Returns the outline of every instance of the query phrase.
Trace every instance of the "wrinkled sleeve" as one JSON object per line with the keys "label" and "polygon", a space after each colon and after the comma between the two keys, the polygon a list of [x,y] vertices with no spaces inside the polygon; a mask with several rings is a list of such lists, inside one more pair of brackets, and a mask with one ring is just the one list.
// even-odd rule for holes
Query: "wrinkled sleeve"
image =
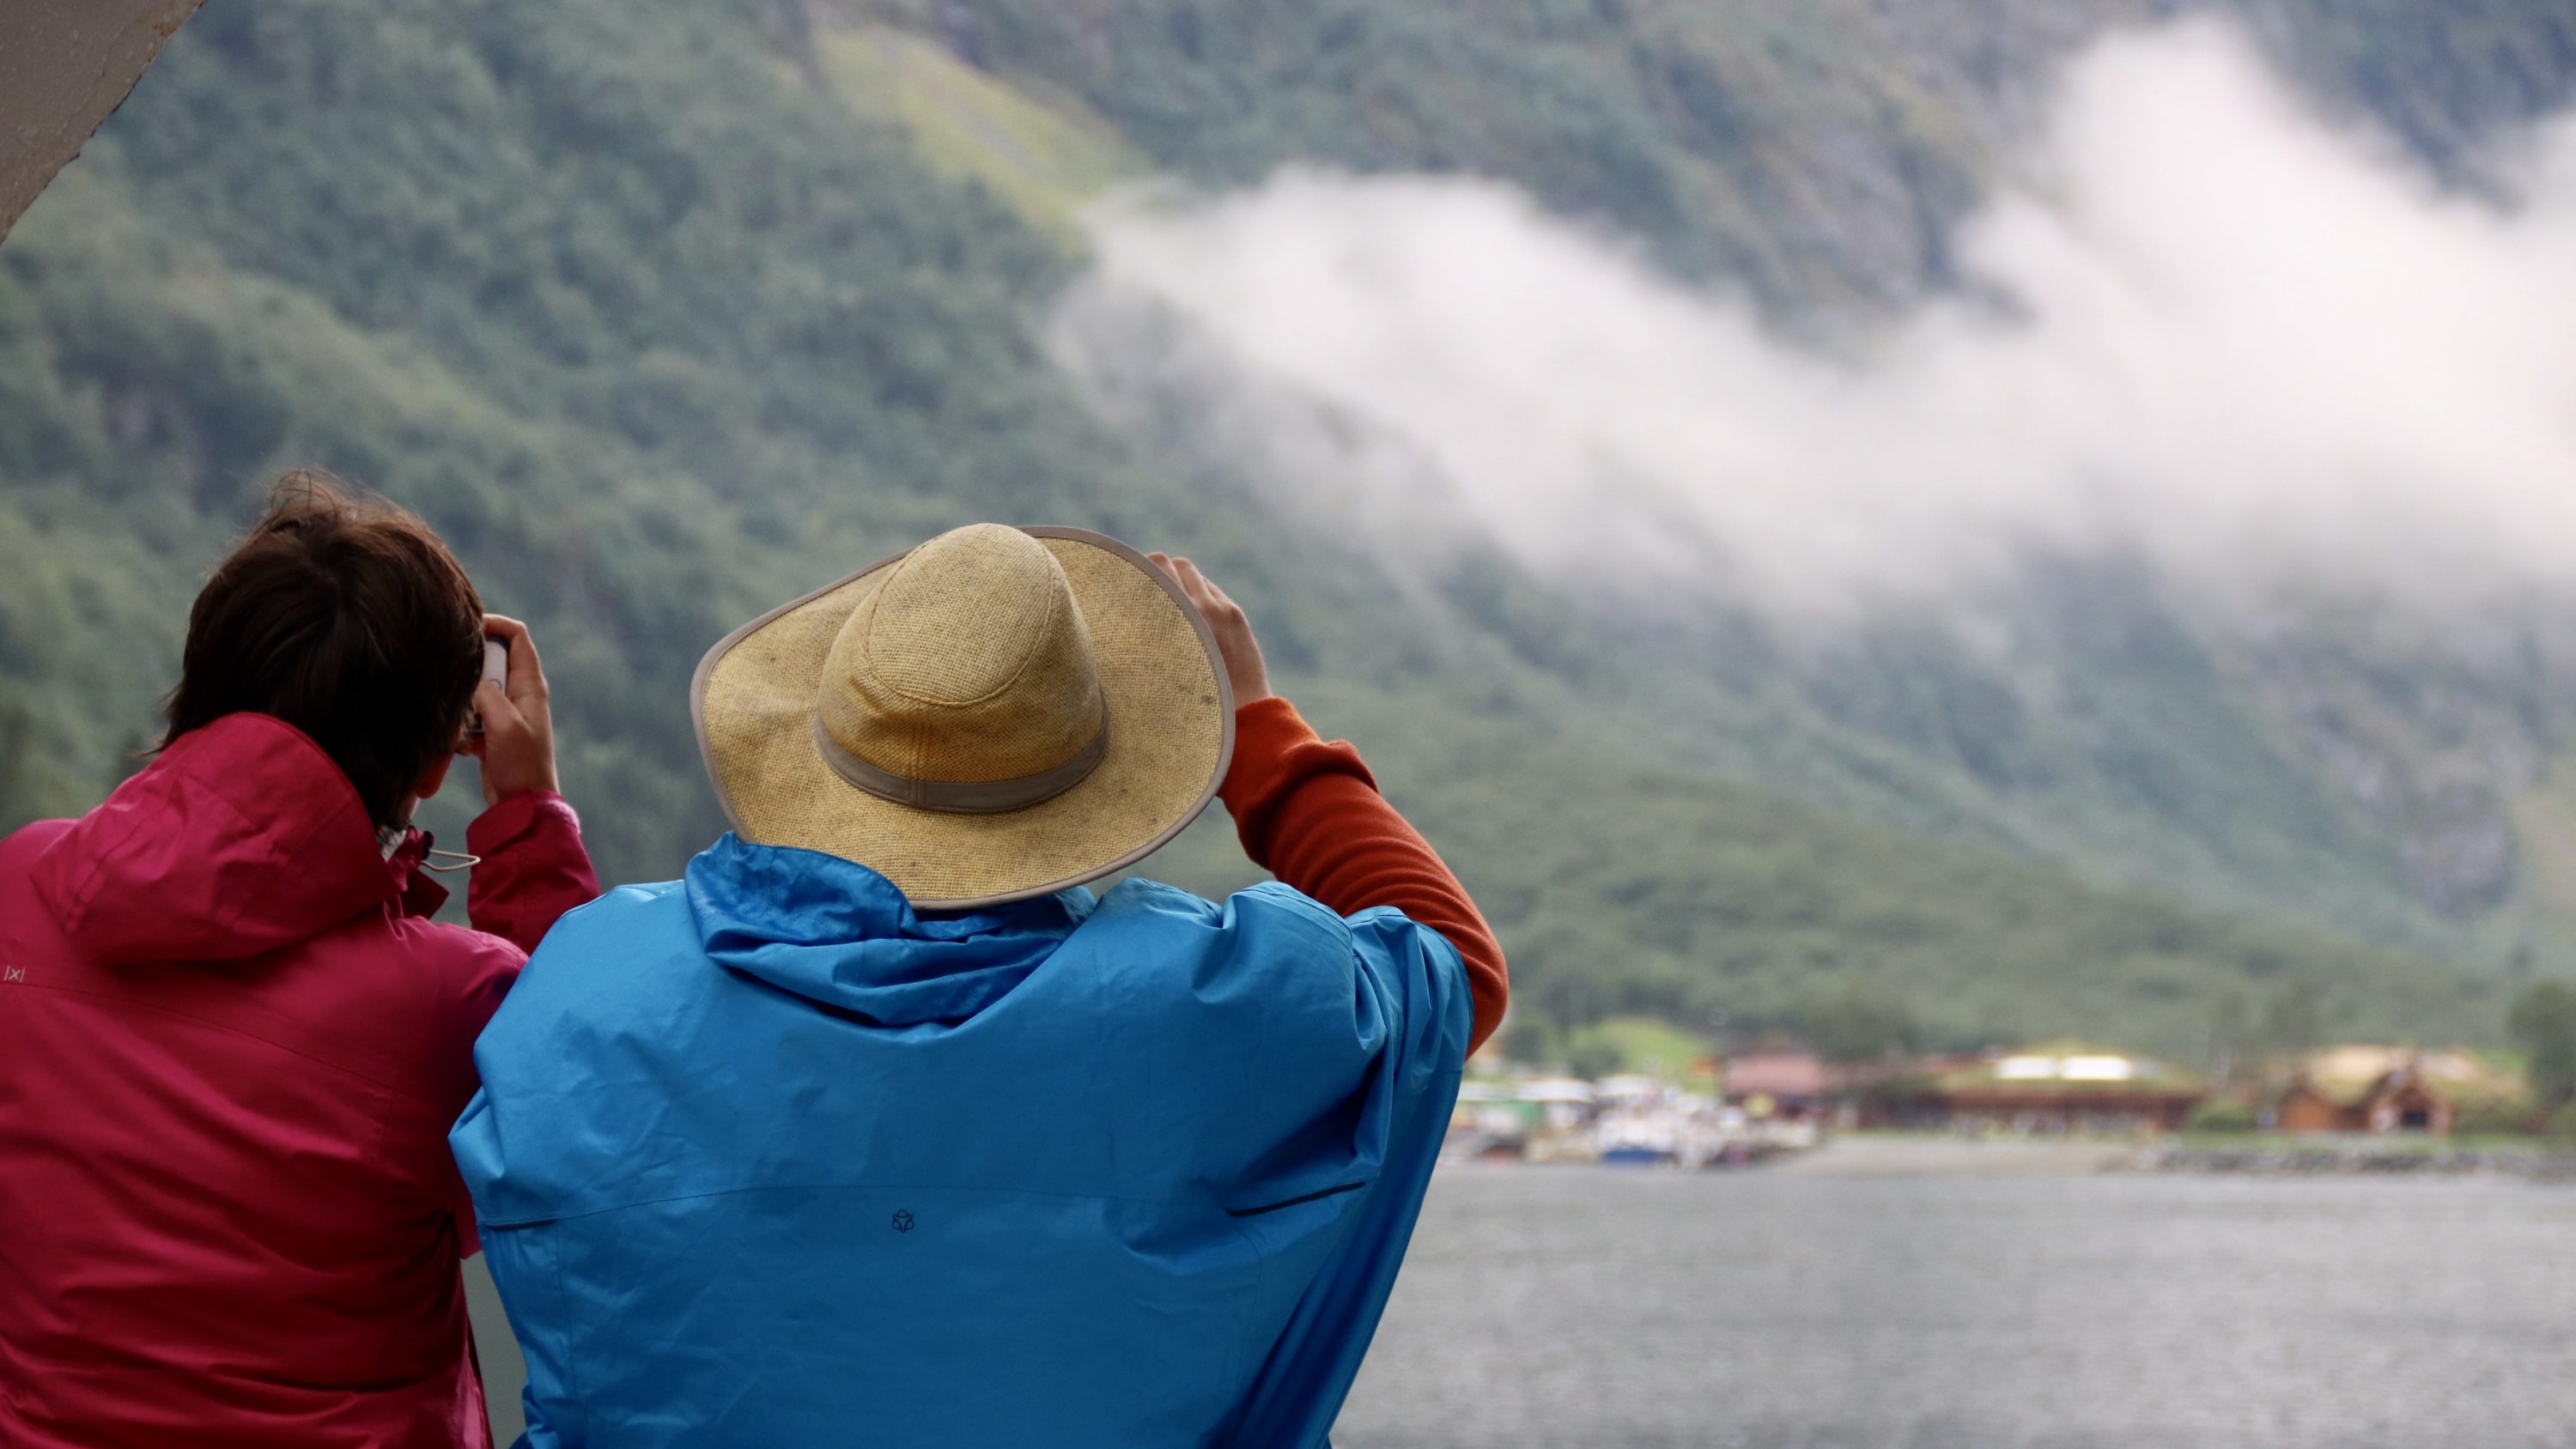
{"label": "wrinkled sleeve", "polygon": [[[1281,1203],[1281,1220],[1293,1212],[1339,1212],[1339,1233],[1224,1430],[1212,1442],[1244,1449],[1320,1449],[1360,1368],[1397,1277],[1452,1113],[1474,1016],[1467,965],[1450,941],[1389,908],[1361,912],[1349,920],[1354,984],[1365,1009],[1350,1018],[1365,1033],[1373,1017],[1383,1035],[1351,1097],[1351,1162],[1360,1185],[1337,1197],[1313,1193]],[[1258,1240],[1269,1231],[1266,1216],[1238,1220]]]}
{"label": "wrinkled sleeve", "polygon": [[1274,696],[1248,703],[1238,711],[1236,753],[1220,792],[1248,856],[1284,882],[1345,916],[1388,906],[1440,934],[1462,959],[1474,1000],[1474,1024],[1466,1050],[1481,1044],[1499,1025],[1508,1000],[1508,968],[1499,943],[1462,884],[1429,843],[1380,795],[1373,776],[1349,742],[1322,740],[1286,699]]}
{"label": "wrinkled sleeve", "polygon": [[567,801],[553,792],[531,791],[509,795],[474,819],[467,832],[468,851],[480,858],[468,883],[468,917],[475,928],[512,942],[523,955],[532,951],[561,915],[597,897],[601,890],[580,834],[578,818]]}

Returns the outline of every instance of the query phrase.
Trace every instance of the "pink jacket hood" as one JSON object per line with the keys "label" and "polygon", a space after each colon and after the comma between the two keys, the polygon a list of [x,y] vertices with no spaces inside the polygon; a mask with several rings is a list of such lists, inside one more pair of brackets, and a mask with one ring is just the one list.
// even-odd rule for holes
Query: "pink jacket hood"
{"label": "pink jacket hood", "polygon": [[357,792],[330,757],[311,738],[271,715],[231,714],[181,736],[48,847],[33,866],[31,883],[75,951],[96,964],[234,960],[287,946],[404,895],[427,840],[417,830],[387,861]]}

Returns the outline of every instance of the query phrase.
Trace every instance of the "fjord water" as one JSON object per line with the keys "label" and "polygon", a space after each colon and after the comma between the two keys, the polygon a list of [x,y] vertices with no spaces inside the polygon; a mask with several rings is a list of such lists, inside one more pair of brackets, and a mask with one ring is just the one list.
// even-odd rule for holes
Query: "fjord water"
{"label": "fjord water", "polygon": [[[1470,1166],[1437,1177],[1386,1320],[1333,1439],[1339,1449],[2237,1449],[2502,1449],[2576,1445],[2576,1190],[2500,1178],[2310,1179],[2091,1172],[2095,1154],[1843,1141],[1807,1163],[1731,1172]],[[520,1367],[476,1259],[468,1271],[500,1443],[517,1432]]]}
{"label": "fjord water", "polygon": [[2294,1179],[2132,1174],[1992,1175],[1972,1159],[1911,1176],[1829,1172],[1836,1147],[1809,1170],[1695,1173],[1564,1168],[1467,1168],[1437,1179],[1388,1316],[1334,1437],[1340,1449],[1620,1449],[1740,1445],[1755,1449],[2345,1449],[2385,1446],[2497,1449],[2576,1444],[2576,1190],[2505,1179]]}

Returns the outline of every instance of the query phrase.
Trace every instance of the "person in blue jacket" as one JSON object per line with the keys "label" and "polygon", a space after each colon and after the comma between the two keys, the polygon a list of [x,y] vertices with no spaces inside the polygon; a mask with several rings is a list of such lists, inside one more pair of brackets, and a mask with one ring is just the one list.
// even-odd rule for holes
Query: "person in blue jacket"
{"label": "person in blue jacket", "polygon": [[[1447,867],[1383,800],[1351,747],[1323,742],[1275,695],[1244,614],[1194,567],[1079,530],[972,525],[765,614],[717,644],[699,665],[691,699],[705,761],[732,828],[675,882],[620,888],[561,921],[476,1045],[482,1088],[451,1132],[491,1268],[527,1361],[529,1446],[1321,1446],[1392,1290],[1469,1052],[1501,1015],[1506,971],[1490,932]],[[1142,878],[1086,890],[1164,844],[1221,794],[1252,857],[1279,877],[1215,903]]]}

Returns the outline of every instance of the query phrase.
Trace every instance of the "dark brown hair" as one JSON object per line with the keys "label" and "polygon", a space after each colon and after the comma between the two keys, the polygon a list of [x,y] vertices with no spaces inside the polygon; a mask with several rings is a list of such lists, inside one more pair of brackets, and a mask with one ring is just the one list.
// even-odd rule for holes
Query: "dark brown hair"
{"label": "dark brown hair", "polygon": [[216,570],[192,606],[180,682],[167,701],[168,741],[225,715],[248,711],[276,716],[312,737],[339,765],[377,826],[399,825],[410,788],[453,746],[479,678],[483,612],[478,593],[435,532],[419,518],[386,502],[361,498],[326,471],[299,470],[286,474],[270,493],[266,514]]}

